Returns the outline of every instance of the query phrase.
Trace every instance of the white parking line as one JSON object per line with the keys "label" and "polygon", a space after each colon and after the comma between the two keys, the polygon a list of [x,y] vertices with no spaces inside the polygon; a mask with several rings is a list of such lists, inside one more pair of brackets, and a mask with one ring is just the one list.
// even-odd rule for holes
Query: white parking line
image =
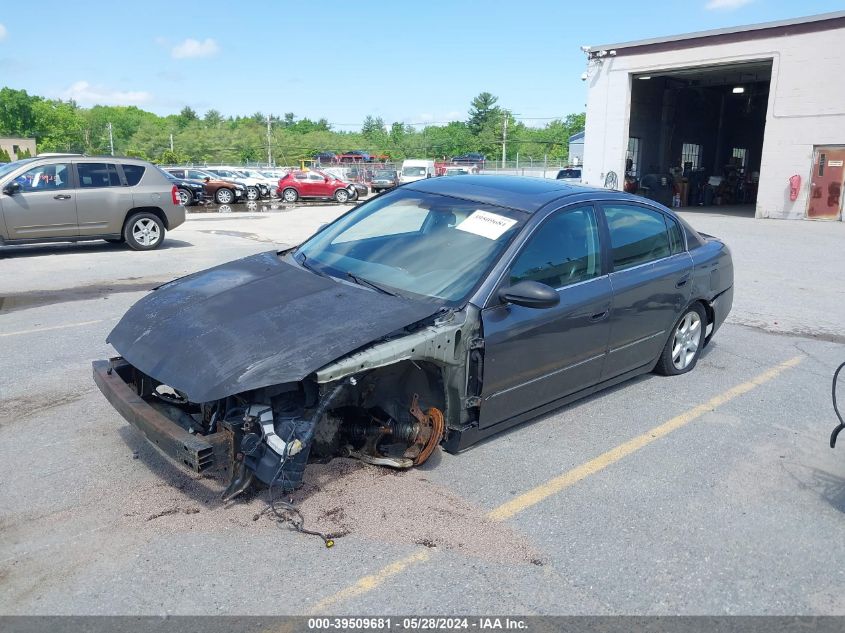
{"label": "white parking line", "polygon": [[115,318],[102,319],[73,323],[47,327],[16,331],[12,332],[0,333],[0,337],[6,337],[38,333],[69,328],[86,326],[104,322],[116,320],[116,316]]}

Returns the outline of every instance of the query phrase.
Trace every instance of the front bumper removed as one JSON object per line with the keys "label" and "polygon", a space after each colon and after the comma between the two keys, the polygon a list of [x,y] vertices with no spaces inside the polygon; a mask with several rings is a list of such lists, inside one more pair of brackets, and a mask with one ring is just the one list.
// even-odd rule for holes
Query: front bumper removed
{"label": "front bumper removed", "polygon": [[140,397],[135,382],[136,378],[133,367],[120,357],[108,361],[100,360],[92,363],[94,381],[111,405],[154,446],[177,463],[197,473],[208,473],[231,474],[233,458],[233,439],[231,433],[225,430],[202,436],[190,433],[161,411]]}

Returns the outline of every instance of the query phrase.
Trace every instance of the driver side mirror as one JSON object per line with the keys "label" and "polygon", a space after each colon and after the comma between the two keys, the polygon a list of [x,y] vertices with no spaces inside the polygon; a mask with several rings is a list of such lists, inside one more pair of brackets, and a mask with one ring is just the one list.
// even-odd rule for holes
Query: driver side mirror
{"label": "driver side mirror", "polygon": [[3,189],[3,193],[7,195],[13,195],[21,191],[21,187],[20,183],[14,181],[7,184]]}
{"label": "driver side mirror", "polygon": [[517,283],[511,286],[501,288],[498,292],[498,296],[502,303],[510,303],[529,308],[544,309],[553,307],[559,304],[560,298],[556,290],[547,285],[536,281],[525,280]]}

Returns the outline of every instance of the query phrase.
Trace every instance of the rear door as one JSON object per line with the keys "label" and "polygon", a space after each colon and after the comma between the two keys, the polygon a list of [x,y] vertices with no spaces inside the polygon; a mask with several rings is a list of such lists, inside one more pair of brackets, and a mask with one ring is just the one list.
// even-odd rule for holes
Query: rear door
{"label": "rear door", "polygon": [[533,280],[555,288],[560,296],[560,304],[545,310],[495,302],[482,311],[484,339],[484,370],[479,426],[485,428],[581,390],[599,382],[609,337],[609,316],[611,305],[611,284],[604,270],[598,217],[592,204],[559,210],[544,220],[519,251],[503,281],[503,285],[511,285],[524,280]]}
{"label": "rear door", "polygon": [[821,219],[839,219],[842,207],[842,190],[845,179],[845,147],[816,147],[814,153],[813,170],[810,181],[810,191],[807,209],[807,217]]}
{"label": "rear door", "polygon": [[79,233],[83,236],[92,236],[110,234],[117,234],[121,232],[126,213],[133,205],[131,190],[124,184],[122,176],[114,162],[84,160],[74,162],[77,178],[77,211],[79,219]]}
{"label": "rear door", "polygon": [[73,237],[79,235],[75,190],[72,187],[72,171],[70,162],[56,162],[31,168],[12,180],[20,185],[20,191],[12,195],[2,195],[2,208],[10,240]]}
{"label": "rear door", "polygon": [[609,351],[603,373],[603,379],[609,379],[656,361],[676,320],[689,301],[691,290],[692,259],[687,252],[680,225],[671,217],[656,210],[633,203],[610,202],[601,205],[610,242],[611,275],[610,280],[613,292],[613,300],[610,318],[610,338]]}

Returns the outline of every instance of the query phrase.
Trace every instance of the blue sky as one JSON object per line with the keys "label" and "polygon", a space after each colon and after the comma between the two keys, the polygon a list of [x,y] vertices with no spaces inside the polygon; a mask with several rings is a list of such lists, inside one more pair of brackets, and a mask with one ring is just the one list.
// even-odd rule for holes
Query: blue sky
{"label": "blue sky", "polygon": [[202,114],[213,107],[226,115],[248,115],[258,111],[328,119],[338,129],[355,129],[368,113],[392,121],[416,123],[464,119],[472,97],[487,90],[528,124],[585,110],[586,90],[580,78],[586,63],[580,45],[610,43],[795,17],[845,9],[844,0],[685,0],[667,1],[605,0],[601,2],[416,0],[320,2],[148,0],[139,3],[39,0],[38,7],[4,1],[0,7],[0,84],[55,98],[75,98],[80,105],[107,104],[135,105],[160,114],[175,113],[188,104]]}

